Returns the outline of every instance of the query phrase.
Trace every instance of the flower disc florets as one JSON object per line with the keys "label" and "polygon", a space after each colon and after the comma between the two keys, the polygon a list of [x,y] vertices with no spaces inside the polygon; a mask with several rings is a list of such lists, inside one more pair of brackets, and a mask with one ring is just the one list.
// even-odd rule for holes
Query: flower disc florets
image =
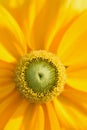
{"label": "flower disc florets", "polygon": [[23,57],[22,58],[18,64],[16,68],[15,75],[15,79],[16,85],[18,89],[19,92],[27,99],[31,102],[35,102],[41,103],[52,100],[55,96],[57,96],[62,92],[64,85],[66,77],[65,72],[65,68],[57,56],[49,52],[42,50],[38,51],[33,51]]}

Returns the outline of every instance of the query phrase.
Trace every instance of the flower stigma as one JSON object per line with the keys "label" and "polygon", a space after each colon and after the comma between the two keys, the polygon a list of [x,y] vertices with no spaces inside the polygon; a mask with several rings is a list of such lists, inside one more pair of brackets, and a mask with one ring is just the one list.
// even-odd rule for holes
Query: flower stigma
{"label": "flower stigma", "polygon": [[16,85],[18,90],[22,96],[29,100],[29,102],[36,103],[43,103],[51,100],[55,97],[57,96],[63,91],[65,82],[66,81],[66,77],[65,68],[59,59],[56,55],[51,53],[44,50],[40,50],[38,51],[33,51],[29,53],[22,57],[18,64],[17,64],[15,72],[15,79]]}

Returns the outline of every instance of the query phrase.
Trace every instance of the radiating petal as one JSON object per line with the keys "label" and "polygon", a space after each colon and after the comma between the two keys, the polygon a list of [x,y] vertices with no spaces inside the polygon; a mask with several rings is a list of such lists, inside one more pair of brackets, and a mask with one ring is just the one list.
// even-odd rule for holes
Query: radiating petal
{"label": "radiating petal", "polygon": [[67,84],[68,84],[72,87],[78,90],[80,90],[86,92],[87,92],[87,61],[86,63],[80,64],[75,65],[68,68],[67,71]]}
{"label": "radiating petal", "polygon": [[[47,1],[45,1],[45,2],[42,9],[41,9],[40,13],[36,16],[33,26],[30,37],[31,37],[30,41],[31,45],[34,49],[47,49],[49,45],[48,45],[50,42],[53,36],[54,35],[55,35],[56,30],[58,27],[56,26],[60,26],[61,20],[58,21],[60,22],[56,21],[61,18],[60,17],[63,15],[60,16],[60,12],[66,11],[64,10],[63,9],[64,6],[64,9],[67,8],[67,7],[69,3],[68,0],[66,3],[64,0],[62,1],[54,0],[56,1],[49,0]],[[49,43],[46,42],[50,41],[49,42]]]}
{"label": "radiating petal", "polygon": [[10,83],[14,82],[14,73],[16,64],[14,63],[10,63],[2,61],[0,61],[0,87],[3,87],[5,84],[5,86],[10,84]]}
{"label": "radiating petal", "polygon": [[13,76],[13,72],[12,72],[8,70],[0,70],[0,77],[2,78],[6,78],[8,76],[10,78],[14,77]]}
{"label": "radiating petal", "polygon": [[83,14],[79,16],[78,19],[77,18],[66,32],[60,44],[58,51],[58,55],[61,59],[64,64],[70,66],[78,63],[82,63],[87,61],[87,36],[86,37],[87,31],[87,11],[83,12],[85,13],[81,13]]}
{"label": "radiating petal", "polygon": [[9,52],[8,55],[9,57],[9,53],[15,58],[17,59],[25,53],[26,49],[25,50],[26,46],[25,41],[24,42],[24,37],[21,30],[20,29],[18,25],[14,19],[5,8],[0,5],[0,54],[1,52],[0,59],[4,60],[3,59],[5,60],[4,56],[5,58],[3,51],[4,53],[4,50],[8,52]]}
{"label": "radiating petal", "polygon": [[[28,127],[28,130],[31,129],[31,130],[35,129],[36,130],[41,129],[39,130],[44,130],[44,115],[43,110],[41,106],[37,105],[31,119],[30,124]],[[37,118],[38,116],[38,120]],[[34,124],[34,125],[33,126],[33,124]]]}
{"label": "radiating petal", "polygon": [[15,84],[12,82],[1,86],[0,87],[0,100],[1,102],[3,98],[5,98],[11,94],[15,89]]}
{"label": "radiating petal", "polygon": [[73,102],[75,105],[76,103],[76,106],[80,109],[78,110],[82,110],[82,112],[87,114],[87,92],[84,92],[74,89],[67,85],[66,87],[65,85],[65,89],[63,93],[63,97],[64,96],[68,97],[66,98],[70,100],[68,101],[72,100],[70,101]]}
{"label": "radiating petal", "polygon": [[[30,43],[33,48],[36,49],[46,49],[48,50],[50,46],[50,45],[54,47],[55,47],[54,44],[55,44],[54,40],[53,40],[56,34],[57,33],[61,32],[62,28],[67,25],[71,20],[72,22],[72,19],[79,15],[81,12],[87,8],[87,3],[86,1],[82,2],[82,0],[80,0],[80,2],[78,6],[77,1],[73,0],[75,1],[65,0],[60,1],[56,0],[54,1],[50,0],[47,0],[49,1],[45,1],[45,3],[42,9],[38,15],[37,15],[32,29],[31,36],[30,34],[31,38]],[[60,34],[59,37],[57,34],[58,38],[60,38]],[[84,6],[85,4],[85,8]],[[57,47],[58,49],[58,46]]]}
{"label": "radiating petal", "polygon": [[4,46],[0,44],[0,60],[1,60],[9,62],[15,62],[16,60],[7,50],[3,47]]}
{"label": "radiating petal", "polygon": [[[44,0],[40,0],[34,1],[36,0],[29,1],[25,0],[19,1],[21,0],[15,1],[17,0],[9,0],[8,3],[8,5],[6,1],[4,3],[3,1],[1,2],[11,13],[16,19],[20,26],[24,32],[26,38],[30,47],[34,49],[44,49],[45,44],[46,45],[46,49],[48,49],[51,43],[52,42],[55,35],[59,30],[62,26],[66,25],[72,18],[76,16],[81,12],[87,8],[87,1],[85,0],[84,1],[80,0],[78,5],[78,0],[72,0],[74,1],[67,0],[59,1],[55,0],[54,2],[49,0],[49,1]],[[40,23],[41,20],[42,22],[42,24],[38,24]],[[44,25],[46,25],[46,26],[44,29]],[[42,38],[38,39],[38,37],[40,37]],[[23,10],[22,14],[21,11],[21,10]],[[43,33],[45,35],[42,35]],[[37,45],[37,46],[35,45],[36,43]],[[38,19],[39,16],[39,21]],[[49,18],[48,16],[49,14]],[[40,36],[44,36],[42,37]],[[46,28],[46,31],[45,29]],[[35,30],[32,30],[33,29]]]}
{"label": "radiating petal", "polygon": [[8,63],[10,62],[7,62],[0,60],[0,70],[8,70],[13,72],[16,66],[16,63],[14,62],[11,63],[12,62]]}
{"label": "radiating petal", "polygon": [[[53,39],[56,34],[57,33],[58,33],[62,26],[67,26],[65,25],[81,12],[87,8],[87,1],[85,0],[84,1],[80,0],[78,4],[78,0],[72,0],[74,1],[68,0],[64,0],[60,1],[56,0],[55,1],[49,0],[31,0],[33,1],[24,0],[26,1],[22,0],[23,1],[19,0],[9,0],[8,5],[7,2],[2,2],[2,3],[11,13],[15,18],[19,24],[25,35],[25,37],[27,41],[29,46],[33,49],[47,49],[50,47],[51,43],[52,45],[55,44]],[[22,12],[21,14],[21,10],[23,10]]]}
{"label": "radiating petal", "polygon": [[[49,50],[55,53],[57,53],[58,49],[59,46],[64,35],[64,34],[68,29],[74,21],[74,20],[78,18],[79,15],[81,15],[81,11],[82,12],[87,9],[87,2],[86,0],[82,1],[84,0],[79,0],[79,3],[78,0],[69,0],[71,1],[67,0],[69,1],[65,1],[65,5],[63,6],[64,7],[59,9],[59,14],[57,15],[59,15],[57,23],[57,27],[56,27],[52,30],[57,33],[52,33],[53,37],[50,37],[50,40],[48,40],[47,45],[49,45]],[[53,35],[54,34],[56,35]]]}
{"label": "radiating petal", "polygon": [[65,87],[65,89],[63,93],[57,98],[59,99],[55,99],[53,102],[53,104],[55,108],[57,115],[60,121],[61,127],[62,128],[65,130],[69,130],[67,129],[74,130],[81,130],[85,129],[83,130],[87,129],[87,123],[86,125],[87,119],[87,93],[85,93],[72,89],[68,87]]}
{"label": "radiating petal", "polygon": [[45,0],[36,0],[38,1],[34,0],[30,1],[32,0],[21,0],[23,1],[19,0],[18,1],[16,0],[9,0],[8,5],[6,2],[2,2],[2,3],[5,7],[13,16],[16,20],[23,32],[25,37],[25,39],[29,46],[31,47],[32,43],[30,43],[30,35],[33,24],[35,19],[37,15],[43,7],[45,2]]}
{"label": "radiating petal", "polygon": [[61,130],[61,129],[58,118],[57,119],[57,114],[55,113],[55,109],[53,107],[51,101],[50,103],[46,103],[43,107],[44,108],[45,120],[45,130]]}
{"label": "radiating petal", "polygon": [[37,104],[38,105],[34,104],[31,103],[26,111],[25,116],[24,114],[24,118],[21,128],[21,130],[26,130],[24,129],[29,130],[44,130],[44,115],[42,106]]}
{"label": "radiating petal", "polygon": [[11,116],[15,111],[20,104],[22,99],[21,97],[20,99],[19,93],[16,91],[13,92],[13,93],[4,100],[1,102],[0,100],[0,129],[2,130],[10,118]]}
{"label": "radiating petal", "polygon": [[24,116],[25,113],[29,103],[24,100],[24,101],[21,102],[21,103],[17,108],[10,118],[6,124],[4,128],[4,130],[9,130],[14,128],[16,130],[20,130]]}
{"label": "radiating petal", "polygon": [[75,122],[71,116],[65,108],[63,107],[62,102],[58,101],[60,100],[54,99],[53,103],[54,109],[56,113],[60,123],[61,129],[65,129],[64,130],[73,128],[74,130],[75,128]]}
{"label": "radiating petal", "polygon": [[58,30],[57,31],[52,41],[51,40],[51,44],[50,42],[49,45],[48,50],[52,52],[57,54],[58,48],[65,33],[76,19],[80,16],[78,15],[74,17],[70,20],[70,21],[65,24],[63,24],[61,28]]}
{"label": "radiating petal", "polygon": [[24,1],[28,1],[26,0],[3,0],[5,1],[1,0],[0,3],[1,3],[6,6],[13,8],[19,7],[20,6],[26,2]]}
{"label": "radiating petal", "polygon": [[13,92],[15,88],[14,77],[13,79],[14,75],[15,65],[14,63],[10,63],[2,61],[0,61],[0,101],[7,96]]}

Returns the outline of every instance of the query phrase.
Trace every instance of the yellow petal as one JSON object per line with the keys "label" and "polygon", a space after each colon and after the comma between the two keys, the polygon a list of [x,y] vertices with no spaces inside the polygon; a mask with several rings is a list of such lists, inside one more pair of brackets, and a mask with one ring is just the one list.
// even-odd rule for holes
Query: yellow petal
{"label": "yellow petal", "polygon": [[[0,2],[5,5],[5,6],[11,13],[15,18],[19,24],[25,35],[25,37],[27,41],[30,48],[35,49],[48,49],[52,43],[52,47],[54,43],[55,44],[53,41],[55,34],[58,33],[62,26],[64,26],[71,20],[81,12],[87,8],[87,1],[85,0],[84,1],[80,0],[78,4],[78,0],[68,1],[70,0],[64,0],[60,1],[54,0],[56,1],[48,0],[49,1],[44,0],[40,0],[34,1],[36,0],[29,1],[25,0],[9,0],[8,3],[6,1],[2,2],[4,1]],[[21,14],[21,10],[23,10],[22,12]]]}
{"label": "yellow petal", "polygon": [[12,74],[14,73],[8,70],[0,70],[0,77],[2,78],[6,78],[8,76],[10,78],[12,78],[14,74]]}
{"label": "yellow petal", "polygon": [[68,22],[61,27],[56,33],[53,39],[49,45],[50,45],[48,49],[50,51],[57,54],[58,48],[64,35],[66,31],[67,30],[68,30],[71,25],[76,19],[78,16],[73,17],[69,22]]}
{"label": "yellow petal", "polygon": [[68,84],[72,87],[78,90],[80,90],[86,92],[87,92],[87,63],[83,63],[83,65],[79,64],[78,64],[74,66],[69,67],[67,70],[67,84]]}
{"label": "yellow petal", "polygon": [[[16,63],[11,63],[3,61],[0,60],[0,87],[2,87],[2,86],[7,84],[7,82],[8,84],[10,80],[11,82],[12,84],[12,82],[14,79],[13,80],[15,68],[16,67]],[[8,77],[8,75],[9,75],[9,76]],[[6,77],[6,78],[5,79],[5,77]]]}
{"label": "yellow petal", "polygon": [[20,106],[18,106],[14,113],[12,115],[6,124],[4,128],[4,130],[9,130],[14,128],[16,130],[20,130],[24,116],[25,113],[28,106],[28,102],[26,102],[25,100],[21,102]]}
{"label": "yellow petal", "polygon": [[[62,106],[61,110],[60,111],[64,109],[66,111],[66,115],[68,115],[71,117],[68,119],[68,122],[70,118],[70,120],[73,124],[74,122],[73,127],[71,124],[71,127],[69,122],[69,127],[70,128],[65,127],[65,124],[62,124],[64,128],[69,129],[71,129],[78,130],[76,129],[80,130],[87,129],[87,123],[86,125],[87,119],[87,93],[85,93],[78,91],[74,89],[69,88],[69,87],[70,86],[66,87],[64,92],[62,93],[60,97],[58,97],[58,99],[59,101],[57,102],[61,102]],[[67,120],[65,121],[68,123]]]}
{"label": "yellow petal", "polygon": [[7,50],[13,57],[17,59],[22,55],[25,53],[26,49],[25,50],[26,45],[24,41],[24,37],[18,25],[14,19],[5,8],[0,5],[0,46],[2,46],[2,48],[0,48],[1,52],[0,59],[4,59],[4,55],[3,57],[4,53],[3,52],[5,48],[5,52]]}
{"label": "yellow petal", "polygon": [[45,130],[61,130],[61,129],[58,118],[57,117],[55,110],[53,107],[51,102],[49,103],[47,103],[43,106],[45,115]]}
{"label": "yellow petal", "polygon": [[72,128],[75,129],[75,127],[76,121],[74,120],[73,119],[66,109],[63,107],[62,102],[63,101],[61,101],[58,99],[59,100],[55,99],[54,99],[53,103],[54,109],[57,115],[57,117],[59,120],[61,127],[61,129],[67,130]]}
{"label": "yellow petal", "polygon": [[6,1],[1,0],[0,3],[2,3],[2,4],[11,8],[15,8],[20,6],[26,1],[28,0],[4,0]]}
{"label": "yellow petal", "polygon": [[[37,129],[44,130],[44,115],[43,110],[41,106],[36,106],[35,110],[32,116],[30,124],[28,127],[28,129],[34,130],[32,129],[39,130]],[[38,120],[37,118],[38,116]],[[33,126],[33,124],[34,124],[34,125]]]}
{"label": "yellow petal", "polygon": [[0,60],[1,60],[9,62],[16,62],[16,59],[6,50],[7,49],[3,47],[3,44],[2,46],[0,42]]}
{"label": "yellow petal", "polygon": [[0,87],[4,86],[5,84],[5,86],[10,84],[10,83],[14,82],[14,75],[15,67],[15,63],[7,63],[9,62],[0,61]]}
{"label": "yellow petal", "polygon": [[8,63],[10,62],[7,62],[0,60],[0,69],[3,70],[1,69],[9,70],[13,72],[16,66],[16,63],[14,62],[10,63],[12,62]]}
{"label": "yellow petal", "polygon": [[15,90],[15,86],[14,82],[13,82],[6,84],[4,86],[4,83],[1,87],[0,85],[0,102],[3,98],[7,98],[5,97],[10,96],[11,93]]}
{"label": "yellow petal", "polygon": [[58,55],[61,59],[64,64],[70,66],[78,63],[82,63],[87,61],[87,37],[86,39],[87,35],[86,37],[87,31],[87,11],[86,11],[83,13],[77,18],[66,32],[64,35],[64,36],[60,44],[58,51]]}
{"label": "yellow petal", "polygon": [[5,6],[5,7],[11,14],[16,20],[23,32],[26,40],[28,44],[28,46],[30,46],[31,48],[32,44],[30,41],[30,35],[33,24],[35,19],[37,15],[43,7],[44,5],[45,0],[36,0],[38,1],[34,0],[31,1],[27,0],[9,0],[8,5],[6,1],[1,3]]}
{"label": "yellow petal", "polygon": [[4,126],[5,126],[7,122],[10,118],[11,116],[15,111],[20,104],[22,99],[22,97],[21,99],[18,93],[19,92],[14,91],[13,93],[4,100],[1,102],[0,100],[0,123],[1,121],[0,125],[0,129],[2,130]]}
{"label": "yellow petal", "polygon": [[[52,48],[55,48],[55,45],[53,44],[57,44],[59,42],[57,41],[56,40],[57,43],[54,42],[54,40],[53,40],[56,34],[61,32],[62,27],[66,26],[66,24],[70,22],[73,18],[80,14],[81,12],[87,8],[87,2],[82,2],[82,0],[80,0],[80,2],[78,6],[77,1],[73,0],[75,1],[64,0],[60,1],[54,0],[56,1],[49,0],[47,2],[46,0],[42,9],[38,15],[37,15],[35,20],[33,26],[30,37],[31,37],[30,42],[31,46],[35,49],[46,49],[48,50],[50,46],[50,45],[54,47]],[[60,38],[60,33],[59,35],[59,37],[57,34],[58,38]],[[84,6],[85,4],[85,8]]]}
{"label": "yellow petal", "polygon": [[[56,1],[49,0],[47,1],[45,0],[43,7],[40,11],[38,15],[37,14],[31,31],[30,38],[31,36],[30,42],[33,49],[44,49],[48,48],[49,45],[46,44],[49,44],[51,39],[53,36],[55,34],[57,25],[56,26],[57,22],[59,27],[60,24],[60,20],[59,23],[57,20],[59,17],[58,18],[59,14],[59,9],[60,11],[62,7],[62,10],[64,6],[64,10],[65,9],[68,3],[69,2],[66,2],[63,0],[63,2],[55,0]],[[49,43],[47,43],[47,42],[50,37]],[[47,46],[46,48],[44,47]],[[51,36],[52,34],[52,37]]]}
{"label": "yellow petal", "polygon": [[29,130],[44,130],[44,115],[42,106],[40,105],[33,104],[31,103],[26,111],[25,116],[24,114],[24,118],[21,128],[21,130],[26,130],[24,129]]}
{"label": "yellow petal", "polygon": [[63,93],[64,97],[65,95],[67,99],[71,100],[71,103],[72,101],[75,105],[76,103],[76,105],[78,108],[78,109],[87,114],[87,102],[86,104],[87,100],[87,92],[85,92],[79,91],[68,86],[66,86],[64,92]]}
{"label": "yellow petal", "polygon": [[[58,46],[59,43],[63,35],[65,30],[67,30],[68,26],[71,26],[68,24],[71,24],[72,20],[76,18],[75,17],[79,15],[83,10],[87,9],[87,2],[86,0],[84,1],[80,0],[78,5],[78,0],[68,1],[70,0],[64,0],[60,2],[57,4],[55,1],[56,5],[55,7],[56,13],[55,15],[54,13],[54,17],[53,21],[50,21],[49,24],[51,23],[51,27],[50,25],[49,30],[47,30],[47,35],[45,39],[45,43],[46,49],[49,49],[50,48],[50,50],[56,53],[55,51],[57,50]],[[57,6],[57,10],[56,11],[56,6]],[[53,9],[52,12],[53,14]],[[85,4],[85,8],[84,6]],[[51,46],[51,48],[49,47]]]}
{"label": "yellow petal", "polygon": [[[55,34],[58,33],[62,26],[64,26],[71,20],[81,12],[87,8],[87,1],[85,0],[84,1],[80,0],[79,1],[78,3],[78,0],[69,1],[71,0],[64,0],[60,1],[54,0],[56,1],[48,0],[40,0],[34,1],[36,0],[29,1],[25,0],[9,0],[7,3],[7,0],[3,1],[3,0],[1,2],[11,13],[15,18],[19,24],[25,35],[25,37],[27,41],[29,46],[33,49],[48,49],[52,43],[52,47],[55,43],[53,41]],[[23,10],[22,12],[21,14],[21,10]]]}

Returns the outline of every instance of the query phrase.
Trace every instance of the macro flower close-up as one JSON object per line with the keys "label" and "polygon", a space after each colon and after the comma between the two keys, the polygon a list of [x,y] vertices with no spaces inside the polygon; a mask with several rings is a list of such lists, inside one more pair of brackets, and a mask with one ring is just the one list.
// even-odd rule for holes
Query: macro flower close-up
{"label": "macro flower close-up", "polygon": [[87,0],[0,0],[0,130],[87,130]]}

